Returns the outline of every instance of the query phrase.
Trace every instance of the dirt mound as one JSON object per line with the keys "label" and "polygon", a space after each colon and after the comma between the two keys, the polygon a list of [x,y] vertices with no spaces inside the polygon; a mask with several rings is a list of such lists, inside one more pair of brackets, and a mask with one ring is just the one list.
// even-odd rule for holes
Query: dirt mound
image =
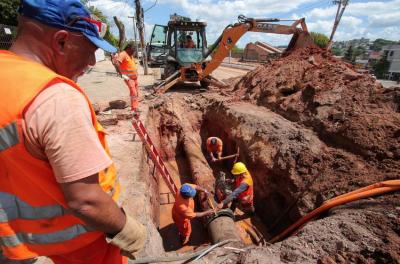
{"label": "dirt mound", "polygon": [[[242,158],[250,168],[256,183],[255,188],[256,210],[271,231],[275,231],[295,220],[328,199],[338,195],[376,182],[399,178],[400,172],[400,88],[384,89],[371,75],[358,73],[353,66],[335,58],[331,54],[316,47],[307,47],[295,50],[286,56],[259,67],[236,82],[233,92],[236,99],[249,102],[258,106],[244,106],[242,102],[237,103],[230,101],[227,106],[217,105],[205,116],[209,124],[219,124],[213,132],[228,141],[232,140],[240,146]],[[350,205],[349,210],[338,210],[327,212],[320,220],[312,222],[291,238],[268,249],[250,250],[248,256],[242,256],[240,263],[253,263],[258,259],[279,259],[283,262],[312,263],[358,262],[363,263],[392,263],[398,261],[398,221],[392,222],[398,212],[399,195],[382,196]],[[380,236],[383,231],[387,237]],[[373,210],[377,215],[370,214]]]}
{"label": "dirt mound", "polygon": [[333,57],[328,53],[316,47],[309,47],[298,49],[287,56],[260,67],[244,76],[235,86],[236,94],[259,105],[264,106],[281,115],[291,121],[299,123],[313,129],[326,144],[330,145],[364,157],[365,158],[379,161],[400,159],[400,89],[385,89],[379,84],[370,75],[357,73],[351,65]]}

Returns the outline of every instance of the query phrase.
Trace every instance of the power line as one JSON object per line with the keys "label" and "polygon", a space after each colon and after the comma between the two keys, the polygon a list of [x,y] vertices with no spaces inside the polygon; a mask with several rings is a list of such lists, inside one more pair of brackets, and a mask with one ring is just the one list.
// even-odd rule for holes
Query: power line
{"label": "power line", "polygon": [[145,13],[157,5],[158,1],[159,0],[155,0],[154,4],[152,5],[148,8],[144,10],[144,14]]}

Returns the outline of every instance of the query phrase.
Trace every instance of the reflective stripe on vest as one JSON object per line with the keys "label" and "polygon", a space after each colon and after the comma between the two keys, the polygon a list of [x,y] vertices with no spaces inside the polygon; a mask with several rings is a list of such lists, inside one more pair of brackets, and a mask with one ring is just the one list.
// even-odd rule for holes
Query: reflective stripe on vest
{"label": "reflective stripe on vest", "polygon": [[33,220],[37,219],[52,218],[64,215],[68,212],[60,205],[54,205],[34,207],[25,202],[21,200],[17,197],[11,194],[3,192],[0,192],[0,223],[3,223],[18,219]]}
{"label": "reflective stripe on vest", "polygon": [[19,139],[18,135],[17,126],[15,122],[12,123],[2,128],[0,128],[0,151],[3,151],[19,143]]}
{"label": "reflective stripe on vest", "polygon": [[21,244],[47,244],[63,242],[74,238],[92,230],[88,227],[83,225],[78,224],[69,227],[60,231],[49,233],[34,234],[30,233],[18,233],[13,236],[3,236],[1,239],[1,245],[8,247],[15,247]]}

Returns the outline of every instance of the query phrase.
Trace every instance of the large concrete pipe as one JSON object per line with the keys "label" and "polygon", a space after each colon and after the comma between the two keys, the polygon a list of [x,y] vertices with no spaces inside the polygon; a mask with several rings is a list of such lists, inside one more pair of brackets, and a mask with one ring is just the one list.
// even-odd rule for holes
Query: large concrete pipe
{"label": "large concrete pipe", "polygon": [[[183,129],[183,144],[186,155],[189,162],[193,181],[194,183],[203,187],[209,190],[214,190],[215,186],[215,179],[206,159],[203,154],[201,148],[201,140],[199,134],[191,131],[187,131],[187,129]],[[207,227],[212,240],[214,244],[227,239],[240,239],[233,219],[233,213],[229,210],[220,211],[216,216],[211,217],[208,221]],[[207,210],[211,209],[204,194],[200,193],[200,205],[203,210]],[[216,204],[213,198],[210,197],[213,203]]]}

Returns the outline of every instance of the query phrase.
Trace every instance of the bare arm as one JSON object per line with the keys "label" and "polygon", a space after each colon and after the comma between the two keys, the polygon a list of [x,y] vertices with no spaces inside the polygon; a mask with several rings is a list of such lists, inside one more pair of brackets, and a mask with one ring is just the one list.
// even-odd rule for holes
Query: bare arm
{"label": "bare arm", "polygon": [[213,154],[212,152],[209,152],[210,157],[212,161],[215,161],[216,159]]}
{"label": "bare arm", "polygon": [[198,185],[196,185],[195,189],[198,191],[203,192],[207,194],[210,192],[206,189]]}
{"label": "bare arm", "polygon": [[213,214],[214,211],[212,209],[202,212],[196,212],[196,216],[193,218],[198,218]]}
{"label": "bare arm", "polygon": [[249,185],[245,183],[241,183],[239,187],[237,187],[228,197],[227,196],[223,202],[222,202],[224,206],[231,202],[232,200],[237,199],[237,198],[242,192],[246,191],[249,187]]}
{"label": "bare arm", "polygon": [[60,184],[67,202],[68,207],[72,210],[73,214],[82,220],[91,227],[97,230],[102,231],[108,234],[117,234],[124,226],[126,221],[126,217],[123,212],[112,199],[108,194],[106,194],[100,186],[98,180],[98,175],[97,174],[72,182]]}

